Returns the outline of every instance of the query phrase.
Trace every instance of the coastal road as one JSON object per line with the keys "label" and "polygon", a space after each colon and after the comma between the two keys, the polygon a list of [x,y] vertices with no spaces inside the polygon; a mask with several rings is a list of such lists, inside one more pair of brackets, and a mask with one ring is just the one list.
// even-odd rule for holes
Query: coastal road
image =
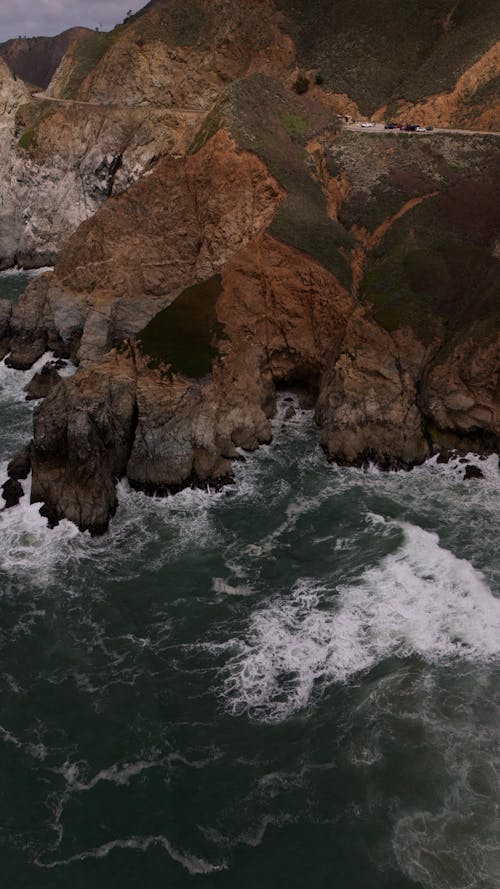
{"label": "coastal road", "polygon": [[[180,108],[148,103],[132,105],[113,103],[101,103],[69,99],[63,99],[50,96],[43,92],[32,93],[32,97],[38,101],[54,103],[64,106],[88,107],[99,110],[110,109],[116,109],[129,110],[138,108],[146,110],[157,108],[167,112],[185,117],[199,118],[205,116],[211,109]],[[412,132],[407,132],[403,134],[419,136],[438,134],[456,134],[469,136],[476,135],[487,135],[499,137],[500,132],[479,130],[469,130],[433,127],[433,130],[420,133]],[[398,136],[402,131],[397,129],[391,130],[386,130],[383,123],[377,123],[372,127],[366,128],[361,126],[361,121],[349,124],[344,124],[342,129],[354,132],[359,132],[369,135],[391,134]]]}
{"label": "coastal road", "polygon": [[37,92],[31,94],[33,99],[42,102],[48,102],[64,106],[88,107],[99,110],[110,109],[130,110],[135,109],[148,110],[155,108],[178,115],[197,117],[201,117],[207,115],[207,109],[184,108],[170,107],[163,105],[146,103],[133,105],[114,103],[101,103],[79,100],[67,99],[63,99],[47,95],[45,92]]}
{"label": "coastal road", "polygon": [[408,131],[402,131],[398,129],[386,130],[383,123],[377,123],[372,127],[363,127],[359,121],[355,123],[343,125],[343,129],[355,132],[360,132],[364,134],[370,135],[391,134],[396,136],[401,134],[415,136],[431,136],[434,134],[456,134],[470,136],[474,135],[491,136],[500,137],[500,132],[480,130],[471,130],[457,129],[434,127],[432,130],[423,132]]}

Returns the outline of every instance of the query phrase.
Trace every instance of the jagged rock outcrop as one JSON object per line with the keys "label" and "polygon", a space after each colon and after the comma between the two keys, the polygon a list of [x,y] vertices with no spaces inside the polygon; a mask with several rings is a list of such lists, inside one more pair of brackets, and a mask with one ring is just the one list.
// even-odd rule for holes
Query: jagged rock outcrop
{"label": "jagged rock outcrop", "polygon": [[8,477],[15,480],[22,480],[27,478],[31,470],[31,446],[27,446],[10,460],[7,469]]}
{"label": "jagged rock outcrop", "polygon": [[135,421],[135,380],[127,363],[116,360],[103,373],[96,369],[61,382],[49,395],[35,414],[35,445],[32,456],[33,481],[32,488],[32,502],[42,501],[45,505],[45,513],[52,523],[63,517],[69,518],[83,528],[90,528],[96,533],[104,530],[116,506],[115,480],[125,472],[130,450]]}
{"label": "jagged rock outcrop", "polygon": [[429,454],[429,445],[425,435],[424,420],[418,405],[418,386],[431,351],[423,346],[409,330],[397,331],[392,335],[358,311],[351,319],[339,358],[329,368],[322,382],[317,408],[317,419],[321,429],[321,438],[330,459],[347,464],[362,464],[371,459],[386,468],[409,467],[424,460]]}
{"label": "jagged rock outcrop", "polygon": [[49,393],[59,382],[61,378],[56,367],[49,362],[43,366],[40,372],[36,373],[25,387],[26,397],[27,400],[39,400],[45,398]]}
{"label": "jagged rock outcrop", "polygon": [[106,205],[98,216],[67,242],[54,276],[37,279],[15,307],[11,321],[12,334],[10,364],[21,369],[28,367],[48,349],[77,358],[84,365],[101,357],[113,344],[138,331],[185,287],[214,274],[239,247],[269,225],[285,192],[255,155],[240,152],[228,134],[220,133],[194,156],[176,160],[164,158],[145,180]]}
{"label": "jagged rock outcrop", "polygon": [[2,486],[2,497],[5,502],[4,509],[11,509],[18,505],[21,499],[24,495],[24,490],[19,481],[9,478]]}
{"label": "jagged rock outcrop", "polygon": [[[111,353],[103,362],[58,385],[35,414],[32,497],[43,501],[52,520],[66,515],[84,529],[103,530],[117,505],[113,479],[125,473],[133,485],[148,491],[176,490],[192,482],[218,484],[230,474],[237,447],[253,449],[271,437],[269,418],[274,410],[275,384],[300,379],[314,387],[331,351],[341,340],[351,306],[350,296],[324,268],[265,234],[241,249],[224,267],[222,294],[217,304],[217,317],[225,332],[219,344],[219,356],[210,375],[196,380],[179,373],[168,379],[163,370],[151,368],[149,357],[132,345],[126,354]],[[97,498],[92,495],[96,481],[100,488]]]}
{"label": "jagged rock outcrop", "polygon": [[47,275],[41,275],[32,282],[27,293],[23,294],[17,304],[12,307],[9,322],[10,331],[8,364],[15,369],[28,370],[45,352],[49,343],[58,351],[61,345],[55,330],[48,309],[48,294],[51,278]]}
{"label": "jagged rock outcrop", "polygon": [[444,445],[459,447],[462,441],[470,450],[497,450],[500,442],[500,336],[497,325],[490,330],[488,335],[483,337],[482,347],[478,349],[476,337],[470,336],[459,343],[444,356],[438,356],[429,371],[421,398],[422,406],[433,428],[433,437]]}
{"label": "jagged rock outcrop", "polygon": [[[410,467],[438,449],[459,445],[461,432],[465,432],[464,449],[468,450],[473,439],[469,433],[490,424],[482,443],[498,447],[498,357],[494,345],[468,344],[438,359],[436,342],[424,345],[409,328],[389,333],[376,324],[327,270],[300,252],[263,233],[239,251],[223,268],[221,293],[217,301],[217,319],[224,332],[210,373],[198,379],[169,371],[166,364],[155,362],[133,342],[121,353],[113,352],[99,363],[60,383],[36,412],[33,454],[33,499],[42,500],[52,521],[67,516],[84,529],[101,532],[116,508],[115,478],[125,474],[133,486],[151,493],[173,491],[191,483],[217,485],[228,479],[238,446],[251,450],[271,438],[269,419],[274,411],[276,386],[299,382],[318,395],[317,420],[329,459],[358,464],[372,459],[387,468]],[[470,367],[469,388],[474,387],[475,397],[466,401],[448,389],[460,359]],[[438,413],[441,404],[448,405],[446,419]],[[488,417],[480,415],[486,404],[491,405]],[[460,410],[459,421],[448,413]]]}

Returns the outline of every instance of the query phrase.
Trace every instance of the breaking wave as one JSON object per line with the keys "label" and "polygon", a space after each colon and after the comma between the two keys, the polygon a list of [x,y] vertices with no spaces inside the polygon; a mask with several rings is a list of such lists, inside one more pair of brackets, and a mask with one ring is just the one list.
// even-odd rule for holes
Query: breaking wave
{"label": "breaking wave", "polygon": [[500,599],[495,597],[479,571],[441,546],[437,535],[408,523],[394,522],[387,524],[400,529],[404,537],[403,545],[375,567],[368,569],[355,584],[336,586],[304,579],[295,584],[289,596],[277,599],[252,615],[246,638],[230,641],[229,646],[236,651],[227,664],[222,693],[231,713],[246,712],[263,721],[281,721],[308,705],[316,688],[323,688],[333,683],[344,683],[360,672],[369,670],[386,658],[415,656],[431,663],[450,661],[455,658],[480,662],[495,660],[500,656]]}

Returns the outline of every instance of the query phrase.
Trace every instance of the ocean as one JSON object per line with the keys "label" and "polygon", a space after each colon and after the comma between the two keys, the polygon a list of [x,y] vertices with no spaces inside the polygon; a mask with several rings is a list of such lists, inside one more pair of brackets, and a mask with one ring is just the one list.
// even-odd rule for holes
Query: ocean
{"label": "ocean", "polygon": [[[494,889],[500,885],[500,553],[499,549],[500,477],[498,457],[469,457],[486,478],[464,482],[464,463],[430,461],[409,473],[341,468],[326,462],[311,413],[296,392],[280,393],[273,442],[235,464],[235,482],[218,493],[190,489],[166,499],[149,498],[119,483],[119,509],[108,534],[95,540],[64,521],[52,532],[26,494],[18,508],[0,513],[0,741],[1,763],[0,875],[4,889],[161,889],[233,889]],[[0,476],[5,481],[7,460],[29,440],[34,404],[24,401],[23,386],[32,375],[0,366]],[[16,298],[26,284],[26,277],[1,274],[0,295]]]}

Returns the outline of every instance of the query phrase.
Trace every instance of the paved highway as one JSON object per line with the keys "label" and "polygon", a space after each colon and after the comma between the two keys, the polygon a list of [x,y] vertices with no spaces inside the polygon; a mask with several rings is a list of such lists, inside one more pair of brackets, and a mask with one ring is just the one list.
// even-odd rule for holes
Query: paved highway
{"label": "paved highway", "polygon": [[383,123],[377,123],[370,127],[363,127],[361,121],[356,123],[344,124],[343,129],[355,132],[360,132],[367,135],[388,134],[397,136],[401,134],[415,136],[430,136],[436,134],[483,135],[481,136],[489,135],[499,137],[500,133],[495,131],[475,130],[453,129],[434,127],[432,130],[423,132],[407,131],[402,131],[398,129],[386,130]]}

